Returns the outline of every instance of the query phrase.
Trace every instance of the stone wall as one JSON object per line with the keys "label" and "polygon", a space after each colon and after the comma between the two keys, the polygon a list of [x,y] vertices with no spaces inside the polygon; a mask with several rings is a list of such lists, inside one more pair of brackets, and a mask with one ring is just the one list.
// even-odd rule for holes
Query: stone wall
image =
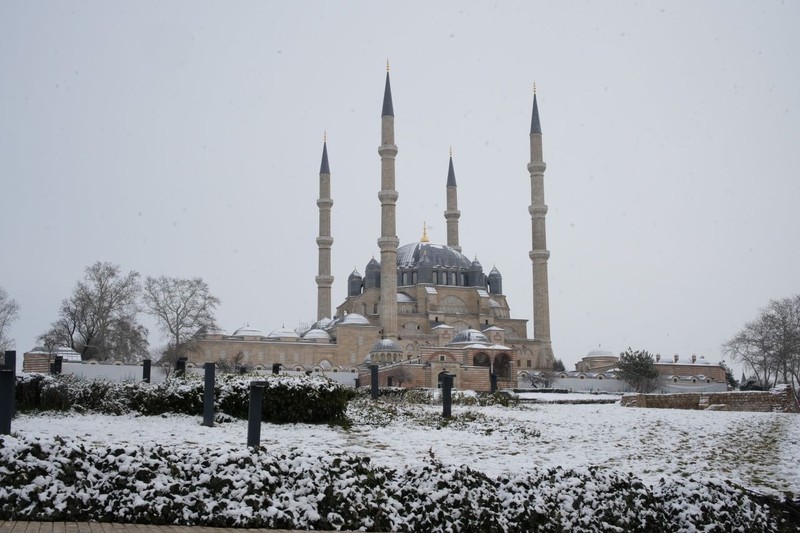
{"label": "stone wall", "polygon": [[797,400],[790,386],[780,386],[770,391],[747,391],[665,394],[630,394],[623,396],[620,404],[624,407],[668,408],[675,409],[709,410],[759,412],[779,412],[796,413],[800,412]]}

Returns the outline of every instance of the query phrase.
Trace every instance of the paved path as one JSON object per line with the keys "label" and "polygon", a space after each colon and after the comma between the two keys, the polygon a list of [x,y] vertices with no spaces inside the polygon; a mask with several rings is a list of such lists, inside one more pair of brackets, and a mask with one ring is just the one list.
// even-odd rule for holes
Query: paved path
{"label": "paved path", "polygon": [[0,533],[113,533],[117,532],[130,533],[214,533],[247,532],[292,533],[296,530],[253,529],[247,528],[226,528],[191,526],[166,526],[139,524],[104,523],[96,522],[33,522],[11,521],[0,521]]}

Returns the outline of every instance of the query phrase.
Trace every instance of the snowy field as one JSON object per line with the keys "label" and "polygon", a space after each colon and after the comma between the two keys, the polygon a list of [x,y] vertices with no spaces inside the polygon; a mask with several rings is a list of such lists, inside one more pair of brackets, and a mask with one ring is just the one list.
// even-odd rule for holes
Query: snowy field
{"label": "snowy field", "polygon": [[[421,463],[432,454],[446,464],[466,465],[490,475],[521,472],[533,466],[583,467],[595,464],[635,474],[649,484],[663,477],[692,475],[713,478],[726,478],[761,492],[800,492],[800,416],[793,414],[740,413],[624,408],[617,405],[570,405],[530,404],[517,407],[453,407],[454,419],[441,425],[441,406],[377,404],[355,402],[348,413],[354,424],[348,429],[323,425],[262,425],[262,443],[269,451],[286,452],[292,450],[315,457],[340,452],[369,456],[374,464],[398,468]],[[154,443],[182,448],[210,445],[231,450],[245,447],[248,424],[244,421],[223,422],[210,429],[201,425],[201,418],[181,415],[152,417],[90,415],[49,413],[45,415],[21,415],[13,421],[12,432],[30,437],[60,436],[100,445]]]}

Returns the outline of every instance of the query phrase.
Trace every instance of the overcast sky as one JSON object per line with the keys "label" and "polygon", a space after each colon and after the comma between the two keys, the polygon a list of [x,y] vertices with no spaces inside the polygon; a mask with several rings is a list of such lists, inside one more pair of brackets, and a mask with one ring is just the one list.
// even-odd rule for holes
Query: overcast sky
{"label": "overcast sky", "polygon": [[[800,107],[800,2],[516,2],[54,2],[0,2],[0,173],[3,223],[0,235],[0,285],[21,305],[20,316],[10,331],[20,353],[32,348],[90,263],[109,261],[141,274],[204,278],[221,301],[218,322],[228,333],[247,323],[266,332],[316,319],[318,176],[323,133],[326,129],[332,178],[333,306],[345,299],[347,274],[379,255],[380,119],[386,58],[390,59],[397,145],[398,235],[402,244],[417,241],[426,221],[432,242],[446,242],[444,211],[448,151],[452,145],[459,197],[461,245],[465,254],[501,271],[513,317],[531,318],[529,131],[533,81],[537,84],[543,134],[553,348],[569,367],[597,345],[617,353],[629,346],[664,354],[698,354],[719,361],[722,344],[771,300],[799,293],[800,235]],[[163,343],[152,321],[151,344]]]}

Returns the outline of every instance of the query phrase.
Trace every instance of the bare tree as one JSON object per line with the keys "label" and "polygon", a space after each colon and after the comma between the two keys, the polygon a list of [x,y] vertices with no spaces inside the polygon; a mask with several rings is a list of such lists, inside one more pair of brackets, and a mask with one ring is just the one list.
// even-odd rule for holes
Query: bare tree
{"label": "bare tree", "polygon": [[13,322],[18,318],[19,306],[17,302],[12,298],[8,294],[1,286],[0,289],[0,354],[6,350],[14,347],[14,340],[8,337],[8,330]]}
{"label": "bare tree", "polygon": [[723,344],[723,351],[728,358],[742,362],[754,372],[761,387],[766,388],[772,387],[780,381],[790,384],[796,389],[800,381],[800,294],[792,297],[770,301],[755,320],[749,322],[733,337]]}
{"label": "bare tree", "polygon": [[123,276],[118,265],[98,262],[85,269],[84,278],[79,281],[71,296],[62,301],[58,318],[45,333],[39,336],[39,341],[68,346],[81,354],[82,359],[95,358],[103,360],[113,356],[129,359],[144,355],[147,351],[147,330],[136,322],[136,316],[139,311],[137,300],[140,291],[139,274],[133,271]]}
{"label": "bare tree", "polygon": [[243,351],[239,351],[233,358],[220,358],[215,363],[218,370],[222,373],[245,373],[251,370],[251,366],[245,362],[245,355]]}
{"label": "bare tree", "polygon": [[211,294],[207,285],[201,278],[182,279],[162,276],[158,278],[148,277],[145,282],[143,299],[148,313],[156,317],[160,327],[169,340],[169,345],[175,347],[179,355],[188,349],[187,343],[199,328],[215,328],[214,310],[221,300]]}
{"label": "bare tree", "polygon": [[525,377],[533,388],[544,388],[546,389],[552,387],[554,381],[558,376],[557,372],[550,370],[543,370],[538,372],[529,372]]}
{"label": "bare tree", "polygon": [[413,375],[409,369],[405,365],[401,365],[389,371],[387,375],[392,378],[393,382],[397,386],[401,388],[404,383],[409,382],[413,380]]}

